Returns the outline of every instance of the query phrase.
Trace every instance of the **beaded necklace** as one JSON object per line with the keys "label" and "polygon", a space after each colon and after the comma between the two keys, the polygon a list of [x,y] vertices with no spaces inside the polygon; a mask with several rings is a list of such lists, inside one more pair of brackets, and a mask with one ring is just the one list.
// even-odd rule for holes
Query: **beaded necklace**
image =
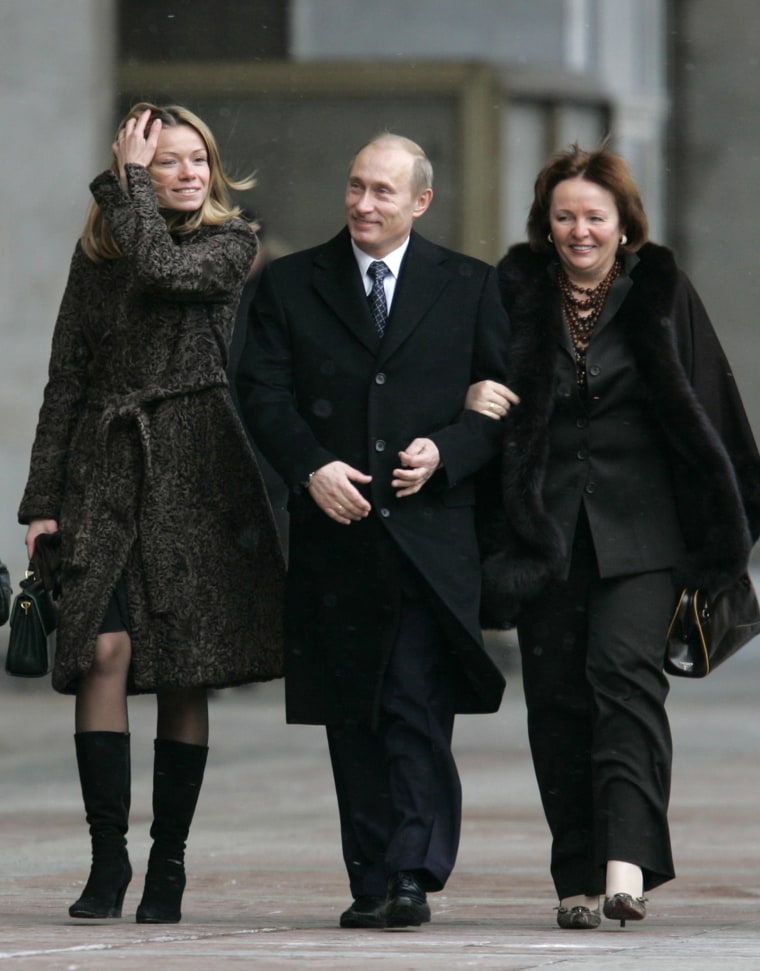
{"label": "beaded necklace", "polygon": [[621,261],[616,260],[608,273],[595,288],[585,288],[572,284],[562,266],[559,271],[558,281],[561,294],[563,310],[574,348],[577,373],[577,382],[579,387],[585,391],[587,385],[586,364],[586,352],[591,340],[593,331],[603,309],[610,287],[621,271]]}

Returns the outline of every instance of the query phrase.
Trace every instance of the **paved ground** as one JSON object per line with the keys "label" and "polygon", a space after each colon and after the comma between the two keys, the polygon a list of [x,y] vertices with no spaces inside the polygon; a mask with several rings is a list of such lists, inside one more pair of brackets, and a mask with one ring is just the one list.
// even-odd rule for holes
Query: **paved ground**
{"label": "paved ground", "polygon": [[46,685],[0,679],[0,970],[95,971],[254,969],[441,971],[516,971],[520,969],[600,969],[662,971],[760,969],[760,792],[759,641],[704,682],[674,684],[670,706],[676,750],[671,816],[678,880],[652,894],[648,920],[622,930],[608,921],[596,932],[561,932],[554,923],[554,898],[547,873],[548,840],[528,757],[524,717],[514,650],[501,644],[510,683],[502,710],[495,716],[462,717],[457,724],[456,743],[465,795],[465,821],[458,867],[444,893],[432,896],[433,922],[421,930],[340,932],[335,919],[349,900],[339,855],[336,814],[322,730],[283,725],[281,684],[219,693],[212,702],[212,754],[188,853],[189,883],[181,925],[149,927],[133,923],[148,847],[153,704],[150,698],[132,703],[134,786],[130,847],[135,873],[121,921],[85,923],[68,919],[67,909],[86,879],[89,849],[80,801],[72,740],[72,700],[54,695]]}

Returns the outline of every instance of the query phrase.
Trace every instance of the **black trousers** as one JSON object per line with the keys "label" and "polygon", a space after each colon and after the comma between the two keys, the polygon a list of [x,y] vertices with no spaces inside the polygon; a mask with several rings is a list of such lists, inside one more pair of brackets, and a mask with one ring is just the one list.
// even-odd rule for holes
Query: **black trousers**
{"label": "black trousers", "polygon": [[662,670],[665,632],[676,601],[670,570],[601,580],[586,519],[580,516],[568,581],[552,583],[523,613],[518,624],[531,751],[543,806],[552,835],[551,872],[559,898],[604,893],[607,860],[624,860],[643,868],[645,891],[674,877],[667,814],[670,789],[672,746],[665,705],[669,684]]}
{"label": "black trousers", "polygon": [[459,844],[461,817],[461,786],[451,747],[454,720],[453,673],[443,632],[425,600],[402,598],[400,623],[384,681],[378,728],[362,725],[328,726],[327,734],[339,809],[343,855],[353,896],[385,896],[388,875],[403,870],[414,871],[425,890],[441,890],[453,868]]}

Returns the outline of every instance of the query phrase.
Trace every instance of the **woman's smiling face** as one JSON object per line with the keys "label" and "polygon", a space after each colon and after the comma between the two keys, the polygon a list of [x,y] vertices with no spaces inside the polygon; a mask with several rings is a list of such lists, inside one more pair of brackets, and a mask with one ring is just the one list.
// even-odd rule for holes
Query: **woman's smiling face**
{"label": "woman's smiling face", "polygon": [[553,190],[549,215],[552,238],[560,260],[569,278],[578,284],[591,286],[603,279],[614,264],[623,231],[615,199],[611,192],[596,183],[578,177],[559,182]]}
{"label": "woman's smiling face", "polygon": [[160,208],[188,212],[196,211],[201,208],[209,190],[210,172],[207,148],[199,133],[188,124],[162,128],[158,140],[156,151],[149,169]]}

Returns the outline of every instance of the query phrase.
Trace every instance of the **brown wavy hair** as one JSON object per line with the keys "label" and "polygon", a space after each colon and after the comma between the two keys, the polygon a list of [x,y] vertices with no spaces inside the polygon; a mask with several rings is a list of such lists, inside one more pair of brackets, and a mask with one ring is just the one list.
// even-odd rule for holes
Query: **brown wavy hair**
{"label": "brown wavy hair", "polygon": [[[164,128],[188,126],[196,131],[204,143],[208,154],[209,170],[209,190],[203,203],[198,210],[191,212],[169,211],[164,214],[170,233],[183,235],[194,232],[204,225],[218,225],[241,215],[241,208],[232,204],[228,190],[245,190],[253,187],[255,180],[252,175],[240,180],[233,180],[224,170],[216,140],[206,123],[187,108],[177,105],[158,106],[147,102],[139,102],[131,107],[117,128],[117,136],[130,118],[138,118],[148,109],[151,113],[146,128],[146,133],[154,120],[159,119]],[[95,262],[121,257],[122,253],[113,238],[110,229],[99,205],[93,200],[80,239],[82,247],[87,256]],[[115,153],[112,158],[110,169],[118,175],[119,171]]]}
{"label": "brown wavy hair", "polygon": [[648,240],[648,222],[638,188],[625,162],[620,157],[608,150],[605,142],[598,150],[589,152],[582,149],[575,142],[568,150],[555,154],[539,173],[534,186],[534,197],[527,221],[528,242],[533,251],[543,253],[552,252],[553,248],[547,238],[550,232],[550,210],[553,191],[560,182],[578,177],[597,184],[611,193],[615,200],[621,225],[627,237],[627,243],[620,249],[635,252]]}

